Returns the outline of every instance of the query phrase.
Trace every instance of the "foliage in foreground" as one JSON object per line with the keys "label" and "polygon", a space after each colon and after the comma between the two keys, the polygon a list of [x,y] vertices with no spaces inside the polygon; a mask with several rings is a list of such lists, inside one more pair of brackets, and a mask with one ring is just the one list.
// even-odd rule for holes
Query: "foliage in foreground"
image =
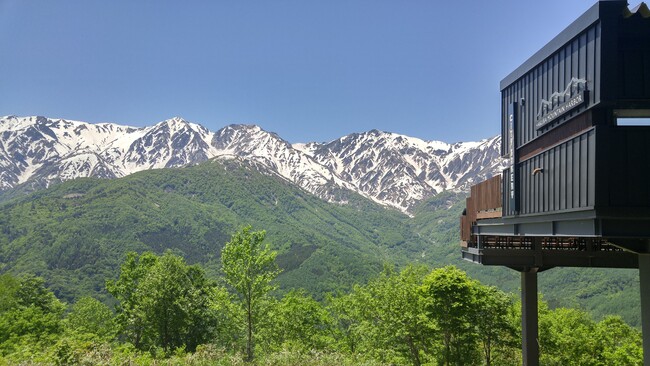
{"label": "foliage in foreground", "polygon": [[[107,288],[118,302],[114,313],[104,304],[92,298],[81,298],[65,313],[65,307],[37,276],[17,278],[7,274],[0,276],[0,363],[23,363],[113,365],[127,364],[148,365],[388,365],[521,365],[519,306],[505,293],[469,278],[466,273],[452,266],[432,270],[419,266],[410,266],[398,271],[387,265],[381,274],[364,285],[357,285],[349,292],[332,295],[322,304],[303,291],[295,289],[278,299],[268,295],[278,268],[273,266],[274,253],[261,246],[264,234],[245,228],[226,245],[222,269],[230,288],[208,280],[201,266],[186,264],[183,258],[169,252],[162,255],[128,253],[117,280],[107,282]],[[641,333],[614,316],[595,323],[584,310],[561,308],[550,310],[545,303],[540,303],[540,342],[541,362],[546,365],[642,365]]]}

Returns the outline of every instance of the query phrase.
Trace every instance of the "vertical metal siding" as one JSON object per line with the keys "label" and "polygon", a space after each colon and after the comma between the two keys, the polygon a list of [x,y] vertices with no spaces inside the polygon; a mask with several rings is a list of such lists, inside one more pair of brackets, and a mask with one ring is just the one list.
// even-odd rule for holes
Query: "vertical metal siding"
{"label": "vertical metal siding", "polygon": [[597,154],[595,136],[592,136],[590,141],[587,146],[588,150],[587,159],[587,170],[589,173],[589,178],[587,184],[588,191],[587,192],[587,199],[586,204],[589,206],[596,206],[596,186],[597,182],[596,175],[596,156]]}
{"label": "vertical metal siding", "polygon": [[644,81],[645,91],[644,95],[648,97],[650,97],[650,51],[646,51],[644,54]]}
{"label": "vertical metal siding", "polygon": [[647,152],[647,145],[650,140],[650,127],[645,126],[625,127],[618,126],[604,130],[600,135],[606,136],[605,148],[598,153],[599,165],[606,161],[608,165],[601,165],[606,171],[606,178],[609,182],[605,202],[598,202],[599,206],[618,207],[636,207],[645,208],[650,207],[650,156]]}
{"label": "vertical metal siding", "polygon": [[[594,37],[596,38],[595,47],[595,56],[596,60],[600,60],[602,56],[602,42],[599,41],[602,39],[601,33],[602,31],[602,27],[598,26],[595,29]],[[591,93],[593,98],[594,103],[601,100],[601,94],[600,87],[601,83],[599,83],[599,88],[593,88]],[[596,62],[594,70],[594,80],[596,80],[601,73],[601,68],[602,62]]]}
{"label": "vertical metal siding", "polygon": [[[595,206],[595,145],[596,139],[595,130],[593,129],[520,163],[520,214],[547,213],[556,212],[561,210],[587,208]],[[540,173],[533,175],[533,171],[538,167],[544,170]],[[504,184],[504,197],[509,194],[507,184]],[[510,216],[514,213],[504,204],[505,210]]]}
{"label": "vertical metal siding", "polygon": [[622,50],[619,54],[620,80],[618,92],[620,99],[626,99],[630,100],[650,98],[650,51],[646,50]]}
{"label": "vertical metal siding", "polygon": [[579,152],[580,176],[580,186],[579,184],[580,196],[579,207],[584,207],[588,206],[588,200],[587,202],[589,188],[589,184],[593,181],[595,181],[595,177],[588,177],[588,170],[589,152],[586,135],[581,135],[580,138]]}
{"label": "vertical metal siding", "polygon": [[[543,62],[509,86],[502,90],[502,154],[506,155],[509,149],[506,125],[507,121],[506,108],[510,103],[525,99],[525,104],[519,108],[519,130],[516,137],[517,146],[521,146],[535,139],[547,131],[600,102],[600,79],[601,67],[600,63],[601,47],[601,24],[597,22],[557,51]],[[587,103],[569,112],[540,130],[536,129],[535,125],[542,100],[550,100],[553,93],[563,91],[570,83],[572,78],[586,79],[589,92]]]}
{"label": "vertical metal siding", "polygon": [[560,210],[565,210],[567,207],[567,197],[568,193],[565,184],[560,184],[560,182],[567,182],[567,171],[568,167],[566,163],[566,144],[562,144],[560,147],[560,152],[559,154],[561,163],[555,167],[561,172],[558,174],[560,177],[558,184],[558,188],[560,191]]}
{"label": "vertical metal siding", "polygon": [[[626,128],[612,125],[612,109],[650,109],[650,20],[638,16],[623,20],[613,16],[608,18],[600,18],[581,32],[571,34],[572,39],[563,45],[559,41],[552,45],[557,49],[552,53],[545,51],[544,57],[524,64],[528,71],[521,68],[502,82],[502,154],[507,155],[510,150],[507,121],[509,103],[518,102],[516,135],[514,139],[519,156],[527,160],[516,162],[518,173],[519,212],[515,212],[509,206],[510,186],[505,178],[502,187],[504,216],[533,214],[595,208],[601,212],[606,208],[647,210],[650,205],[650,156],[647,152],[647,143],[650,139],[650,127],[636,127]],[[586,102],[537,130],[536,125],[538,112],[543,101],[551,101],[551,95],[566,90],[573,78],[586,80]],[[568,97],[553,101],[551,109],[567,101]],[[543,173],[532,174],[536,168],[543,168]],[[503,177],[508,177],[509,169],[505,169]],[[598,104],[596,108],[583,112]]]}
{"label": "vertical metal siding", "polygon": [[[586,67],[585,69],[586,73],[584,77],[587,81],[588,89],[591,90],[595,90],[593,81],[597,79],[597,75],[595,74],[596,66],[595,66],[599,59],[595,51],[596,49],[595,42],[596,44],[595,34],[596,36],[595,27],[592,27],[587,31],[586,36],[586,45],[585,49],[586,55]],[[589,98],[589,104],[592,105],[595,103],[594,97],[594,93],[590,93]]]}
{"label": "vertical metal siding", "polygon": [[504,216],[511,216],[515,214],[510,206],[510,187],[508,179],[510,173],[510,169],[508,168],[503,170],[502,175],[504,178],[502,181],[502,211]]}
{"label": "vertical metal siding", "polygon": [[572,206],[569,208],[575,208],[580,207],[580,190],[581,182],[580,175],[581,171],[580,166],[580,137],[574,139],[571,145],[572,155],[571,153],[572,165],[573,165],[572,176],[573,185],[568,188],[573,190],[572,197]]}

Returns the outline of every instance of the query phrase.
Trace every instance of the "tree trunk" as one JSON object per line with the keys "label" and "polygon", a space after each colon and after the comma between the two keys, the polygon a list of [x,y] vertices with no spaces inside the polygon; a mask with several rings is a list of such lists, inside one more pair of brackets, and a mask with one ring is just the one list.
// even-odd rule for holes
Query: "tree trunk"
{"label": "tree trunk", "polygon": [[485,358],[486,366],[491,366],[491,342],[488,338],[484,344]]}
{"label": "tree trunk", "polygon": [[247,332],[247,349],[246,351],[247,355],[246,360],[250,362],[251,361],[253,360],[252,327],[252,314],[251,303],[250,298],[247,304],[247,321],[248,325]]}
{"label": "tree trunk", "polygon": [[451,347],[450,342],[451,344],[451,338],[449,334],[445,334],[445,364],[448,366],[450,365],[451,359]]}
{"label": "tree trunk", "polygon": [[420,361],[418,349],[415,346],[412,338],[409,334],[406,339],[408,344],[411,355],[412,360],[415,366],[419,366],[421,365],[421,361]]}

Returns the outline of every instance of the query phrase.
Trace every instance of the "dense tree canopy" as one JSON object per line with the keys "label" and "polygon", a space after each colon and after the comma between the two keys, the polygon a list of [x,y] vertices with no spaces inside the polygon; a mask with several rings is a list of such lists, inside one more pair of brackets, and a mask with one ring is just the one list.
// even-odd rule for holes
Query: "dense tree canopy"
{"label": "dense tree canopy", "polygon": [[477,355],[475,343],[478,339],[474,321],[478,310],[475,288],[477,285],[465,273],[454,267],[451,266],[434,270],[424,279],[421,291],[426,303],[425,307],[427,314],[430,318],[435,319],[442,348],[443,361],[445,365],[458,364],[471,364],[476,363]]}
{"label": "dense tree canopy", "polygon": [[167,251],[162,257],[147,252],[140,256],[134,253],[129,253],[125,262],[122,266],[118,281],[107,281],[107,289],[119,302],[117,309],[118,322],[121,335],[138,349],[148,349],[152,347],[160,347],[166,351],[182,347],[192,351],[200,344],[210,341],[216,328],[216,317],[211,306],[212,284],[206,279],[203,269],[198,266],[188,266],[182,258]]}
{"label": "dense tree canopy", "polygon": [[96,337],[100,340],[109,341],[114,338],[116,331],[116,325],[113,313],[108,306],[97,300],[91,297],[81,297],[71,308],[71,310],[67,317],[65,325],[67,330],[78,335],[85,335],[91,338]]}
{"label": "dense tree canopy", "polygon": [[21,359],[42,353],[47,347],[52,345],[61,334],[63,330],[61,319],[66,306],[61,302],[45,287],[43,279],[31,276],[20,278],[16,278],[8,274],[0,275],[0,355],[14,354],[16,358]]}
{"label": "dense tree canopy", "polygon": [[420,285],[426,273],[426,267],[408,267],[399,273],[387,267],[378,278],[372,281],[365,286],[356,286],[350,296],[352,306],[358,307],[354,312],[358,324],[355,329],[359,342],[363,346],[360,351],[376,354],[380,359],[393,362],[410,360],[414,365],[420,365],[426,358],[425,354],[431,352],[431,340],[435,333],[435,325],[432,319],[424,313],[425,299],[418,291]]}
{"label": "dense tree canopy", "polygon": [[[208,279],[199,265],[187,265],[182,257],[168,252],[162,255],[129,253],[121,267],[118,279],[107,281],[107,290],[116,298],[115,312],[95,298],[83,297],[67,308],[45,285],[44,279],[32,276],[16,277],[8,274],[0,275],[0,363],[37,362],[63,364],[154,364],[165,358],[172,364],[207,364],[236,365],[250,359],[247,346],[252,329],[264,362],[273,364],[340,365],[521,365],[519,305],[507,294],[472,279],[459,269],[451,266],[430,270],[423,266],[408,266],[400,270],[387,265],[381,274],[365,284],[358,284],[348,293],[331,294],[323,304],[300,288],[270,297],[278,270],[274,263],[274,254],[263,244],[264,234],[244,228],[224,248],[223,271],[231,292]],[[542,363],[546,365],[642,365],[641,334],[617,317],[608,317],[596,323],[585,310],[564,308],[550,309],[547,303],[540,302],[540,350]]]}

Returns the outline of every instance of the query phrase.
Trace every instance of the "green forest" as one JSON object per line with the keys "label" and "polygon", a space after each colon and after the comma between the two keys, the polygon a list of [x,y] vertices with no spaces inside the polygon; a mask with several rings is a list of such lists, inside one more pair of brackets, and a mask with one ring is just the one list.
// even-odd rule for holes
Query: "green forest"
{"label": "green forest", "polygon": [[[349,291],[328,294],[325,300],[318,301],[301,289],[294,289],[281,296],[273,296],[279,271],[276,255],[265,242],[265,232],[246,227],[233,235],[223,248],[221,260],[222,281],[210,281],[202,265],[187,265],[184,258],[169,251],[162,254],[129,252],[120,267],[118,279],[106,281],[105,288],[117,301],[113,309],[95,298],[84,296],[69,306],[56,297],[39,277],[0,275],[0,363],[22,363],[109,365],[134,364],[223,365],[254,364],[265,365],[521,365],[519,304],[513,297],[494,287],[481,284],[453,265],[431,269],[424,266],[408,265],[400,271],[388,265],[365,285],[356,285]],[[546,302],[540,301],[540,352],[543,365],[642,365],[641,333],[617,317],[610,316],[596,322],[583,310],[572,308],[549,309]]]}
{"label": "green forest", "polygon": [[[409,215],[383,207],[346,190],[334,191],[342,204],[328,203],[247,162],[213,160],[193,167],[145,171],[115,180],[77,179],[26,195],[20,188],[0,195],[0,363],[83,364],[199,364],[322,365],[343,364],[520,365],[519,274],[514,270],[476,265],[459,259],[458,220],[466,195],[447,191],[423,202]],[[638,271],[625,270],[556,268],[540,273],[540,346],[544,365],[637,365],[640,361]],[[263,258],[252,283],[236,275],[251,272],[244,258]],[[234,241],[260,244],[256,250],[227,250]]]}

